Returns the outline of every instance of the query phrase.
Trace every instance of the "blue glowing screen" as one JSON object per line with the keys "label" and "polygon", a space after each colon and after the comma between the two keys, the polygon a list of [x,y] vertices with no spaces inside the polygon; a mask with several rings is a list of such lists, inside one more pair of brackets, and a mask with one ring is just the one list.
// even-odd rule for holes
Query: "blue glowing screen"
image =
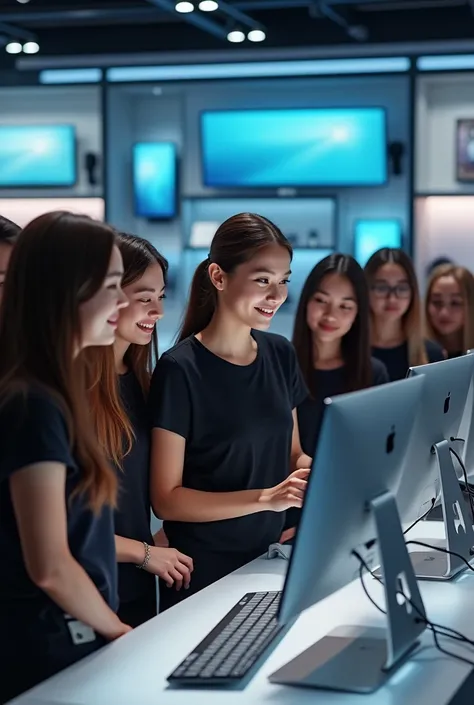
{"label": "blue glowing screen", "polygon": [[177,184],[176,163],[176,149],[173,143],[139,143],[133,146],[133,180],[135,203],[135,214],[142,217],[162,219],[173,218],[176,214],[176,188]]}
{"label": "blue glowing screen", "polygon": [[378,108],[355,108],[351,109],[300,109],[221,111],[206,111],[201,114],[201,132],[204,185],[214,187],[270,187],[364,186],[385,184],[387,167],[387,146],[384,109]]}
{"label": "blue glowing screen", "polygon": [[363,267],[374,252],[384,247],[395,248],[401,248],[403,243],[401,226],[400,222],[394,219],[384,219],[382,220],[361,220],[356,223],[354,241],[354,256],[361,266]]}
{"label": "blue glowing screen", "polygon": [[76,155],[75,130],[73,126],[65,125],[54,125],[32,126],[28,125],[12,126],[0,125],[0,187],[69,187],[74,185],[76,180]]}

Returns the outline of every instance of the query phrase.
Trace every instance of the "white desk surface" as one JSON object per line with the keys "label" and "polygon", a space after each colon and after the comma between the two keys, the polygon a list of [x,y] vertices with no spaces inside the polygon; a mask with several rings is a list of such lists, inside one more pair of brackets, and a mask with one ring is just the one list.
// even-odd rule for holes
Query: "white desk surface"
{"label": "white desk surface", "polygon": [[[169,689],[165,678],[190,651],[246,592],[282,589],[287,562],[281,559],[266,560],[262,557],[159,616],[98,652],[13,701],[17,705],[217,705],[238,703],[248,705],[301,705],[305,704],[344,705],[361,702],[361,696],[277,686],[268,683],[267,676],[337,626],[348,624],[384,626],[384,618],[366,599],[358,582],[354,582],[304,613],[279,644],[247,687],[241,691]],[[428,631],[423,635],[422,646],[412,659],[399,670],[382,689],[370,696],[363,696],[363,702],[376,705],[446,705],[458,689],[470,670],[469,666],[441,654],[434,648],[432,635]],[[474,573],[467,571],[450,583],[419,582],[428,616],[432,621],[457,629],[474,640],[474,622],[472,615],[474,600]],[[442,538],[445,526],[438,522],[424,522],[415,528],[416,538]],[[474,661],[474,647],[458,646],[451,640],[441,639],[442,644]],[[366,578],[371,593],[380,604],[383,600],[381,587],[370,578]]]}

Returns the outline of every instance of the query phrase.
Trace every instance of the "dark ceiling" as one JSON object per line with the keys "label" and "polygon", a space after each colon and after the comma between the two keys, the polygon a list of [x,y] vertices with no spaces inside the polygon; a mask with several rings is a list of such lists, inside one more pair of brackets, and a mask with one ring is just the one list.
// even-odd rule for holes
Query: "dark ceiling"
{"label": "dark ceiling", "polygon": [[[248,29],[259,25],[266,31],[266,41],[259,45],[271,48],[290,47],[323,47],[350,43],[356,45],[435,40],[472,39],[474,35],[474,0],[224,0],[216,12],[196,11],[187,15],[176,13],[173,0],[0,0],[0,37],[3,44],[15,37],[24,42],[31,38],[40,44],[40,56],[79,55],[89,54],[237,49],[226,40],[227,33],[234,23]],[[4,67],[16,59],[0,50],[0,61]],[[257,47],[246,41],[237,47]],[[193,0],[197,8],[199,0]]]}

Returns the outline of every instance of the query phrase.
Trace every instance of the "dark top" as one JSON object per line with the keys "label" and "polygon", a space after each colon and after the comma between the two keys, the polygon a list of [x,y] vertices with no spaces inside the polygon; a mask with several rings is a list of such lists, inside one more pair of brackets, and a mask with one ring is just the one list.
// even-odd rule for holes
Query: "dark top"
{"label": "dark top", "polygon": [[[308,396],[298,407],[298,420],[301,445],[306,454],[313,459],[321,427],[324,408],[324,399],[347,392],[347,385],[345,377],[345,366],[330,370],[313,369],[314,389],[318,390],[315,397]],[[372,387],[389,382],[388,373],[384,364],[375,358],[371,358],[372,370]]]}
{"label": "dark top", "polygon": [[[372,347],[372,355],[384,363],[391,381],[403,379],[406,377],[409,368],[408,349],[408,343],[406,342],[398,346],[391,348],[386,348]],[[441,361],[445,359],[443,351],[439,345],[433,341],[425,340],[425,345],[428,362],[431,363]]]}
{"label": "dark top", "polygon": [[[258,350],[255,361],[245,367],[232,364],[213,354],[193,336],[181,342],[161,357],[153,376],[150,397],[153,427],[169,430],[187,439],[182,483],[184,487],[211,492],[226,492],[273,487],[289,476],[293,424],[292,412],[306,396],[307,392],[292,345],[281,335],[252,331]],[[279,539],[284,523],[284,513],[266,511],[238,518],[204,523],[165,522],[164,528],[170,544],[193,556],[199,551],[257,555]]]}
{"label": "dark top", "polygon": [[452,352],[448,352],[447,355],[447,359],[453,359],[464,355],[465,353],[462,351],[456,351]]}
{"label": "dark top", "polygon": [[0,583],[0,609],[8,609],[20,600],[37,600],[39,610],[54,604],[46,594],[31,581],[27,574],[22,556],[21,546],[10,494],[9,479],[16,471],[33,464],[43,462],[55,462],[64,464],[67,468],[65,497],[67,504],[67,524],[69,547],[73,556],[89,575],[108,604],[115,610],[118,606],[117,583],[117,569],[114,538],[113,513],[106,505],[97,516],[89,509],[84,495],[72,495],[81,478],[81,470],[76,461],[70,445],[65,418],[57,403],[46,391],[34,388],[25,396],[17,393],[0,410],[0,564],[3,568]]}
{"label": "dark top", "polygon": [[[120,393],[122,403],[131,423],[134,436],[131,451],[123,457],[122,468],[117,468],[119,483],[118,505],[115,515],[115,533],[122,537],[146,542],[153,546],[153,538],[151,532],[150,471],[150,427],[147,403],[140,385],[135,375],[130,372],[120,376]],[[121,603],[138,599],[148,592],[151,584],[155,582],[154,576],[143,570],[138,570],[134,564],[120,562],[118,567],[119,585],[119,597]]]}

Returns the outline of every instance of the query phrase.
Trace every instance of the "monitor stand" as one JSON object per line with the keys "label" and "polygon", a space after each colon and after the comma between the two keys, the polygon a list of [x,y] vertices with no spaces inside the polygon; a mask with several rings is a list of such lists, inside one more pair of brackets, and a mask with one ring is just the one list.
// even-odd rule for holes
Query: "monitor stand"
{"label": "monitor stand", "polygon": [[[339,627],[269,677],[271,683],[365,694],[373,692],[383,685],[408,658],[418,643],[418,639],[425,629],[425,624],[419,619],[425,612],[418,586],[406,547],[395,500],[391,493],[387,492],[372,501],[370,507],[375,519],[380,558],[384,579],[385,605],[387,612],[387,629],[357,626]],[[417,610],[404,599],[402,593],[409,598]],[[368,586],[373,590],[373,580]],[[348,556],[351,563],[356,559]]]}
{"label": "monitor stand", "polygon": [[[434,445],[432,451],[437,457],[440,480],[442,505],[446,540],[441,542],[436,540],[431,541],[427,539],[421,541],[443,548],[447,551],[458,554],[469,561],[473,558],[472,550],[474,546],[474,532],[470,516],[460,488],[450,451],[450,444],[445,440]],[[434,550],[425,549],[420,551],[415,551],[410,554],[417,579],[429,580],[449,580],[467,567],[464,561],[459,557]]]}

